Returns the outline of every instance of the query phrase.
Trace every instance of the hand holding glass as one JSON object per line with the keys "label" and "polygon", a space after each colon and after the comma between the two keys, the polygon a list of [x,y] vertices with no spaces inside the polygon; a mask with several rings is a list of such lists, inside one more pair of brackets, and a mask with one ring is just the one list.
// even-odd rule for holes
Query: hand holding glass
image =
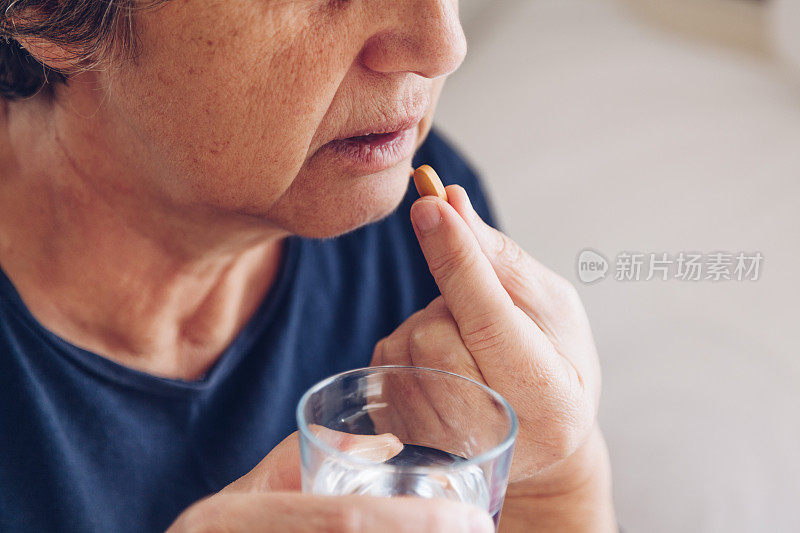
{"label": "hand holding glass", "polygon": [[[453,499],[480,507],[489,513],[497,525],[505,493],[517,430],[517,420],[512,408],[501,396],[484,385],[449,372],[413,367],[388,366],[361,369],[343,373],[324,380],[306,392],[299,403],[297,413],[301,450],[303,491],[320,495],[410,496]],[[342,434],[361,435],[381,435],[382,453],[362,447],[348,448]]]}

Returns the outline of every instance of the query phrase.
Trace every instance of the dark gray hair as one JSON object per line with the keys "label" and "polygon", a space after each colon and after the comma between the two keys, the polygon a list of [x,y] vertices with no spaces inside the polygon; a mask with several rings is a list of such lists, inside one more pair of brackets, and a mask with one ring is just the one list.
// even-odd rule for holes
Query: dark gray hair
{"label": "dark gray hair", "polygon": [[90,69],[111,58],[133,57],[136,51],[136,40],[134,30],[134,12],[145,4],[152,5],[166,0],[0,0],[0,98],[11,99],[26,98],[41,91],[52,95],[52,86],[66,81],[70,72],[57,71],[37,61],[18,43],[21,38],[39,39],[60,46],[71,55],[77,71]]}

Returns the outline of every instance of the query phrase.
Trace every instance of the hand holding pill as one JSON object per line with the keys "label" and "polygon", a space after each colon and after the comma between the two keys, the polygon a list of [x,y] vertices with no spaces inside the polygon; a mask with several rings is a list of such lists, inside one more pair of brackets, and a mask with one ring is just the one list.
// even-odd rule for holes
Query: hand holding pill
{"label": "hand holding pill", "polygon": [[423,167],[415,172],[414,181],[422,196],[412,207],[411,216],[417,238],[442,296],[414,315],[375,347],[373,365],[399,364],[438,368],[470,377],[490,386],[508,399],[519,416],[520,428],[512,470],[509,497],[519,490],[529,495],[541,496],[564,489],[565,480],[588,474],[577,465],[594,464],[585,457],[606,452],[596,422],[600,382],[598,358],[586,315],[574,286],[535,260],[506,235],[484,223],[473,208],[465,190],[456,184],[443,188],[432,169]]}

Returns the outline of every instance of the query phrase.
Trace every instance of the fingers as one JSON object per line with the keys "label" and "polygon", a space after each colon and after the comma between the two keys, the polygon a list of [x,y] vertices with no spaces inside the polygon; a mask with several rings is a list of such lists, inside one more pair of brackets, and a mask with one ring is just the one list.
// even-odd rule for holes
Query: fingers
{"label": "fingers", "polygon": [[501,285],[491,265],[482,252],[480,246],[472,232],[455,210],[447,203],[437,197],[423,197],[412,206],[411,215],[416,234],[433,276],[453,316],[461,328],[484,322],[487,314],[503,318],[509,317],[514,303]]}
{"label": "fingers", "polygon": [[388,336],[380,340],[376,345],[373,354],[371,366],[397,365],[406,366],[412,366],[409,350],[409,345],[410,333],[417,324],[424,322],[425,318],[425,310],[423,309],[415,313],[408,318],[396,329]]}
{"label": "fingers", "polygon": [[[388,400],[387,407],[369,410],[376,432],[392,431],[407,443],[422,443],[430,435],[435,433],[440,423],[439,417],[432,408],[419,383],[402,374],[397,376],[384,376],[380,378],[381,398],[376,401],[382,403]],[[443,302],[435,300],[431,304],[411,316],[390,335],[380,341],[376,347],[372,362],[373,366],[385,365],[426,366],[422,362],[412,360],[411,351],[411,340],[418,328],[423,328],[432,321],[439,320],[446,313],[449,317],[449,312]]]}
{"label": "fingers", "polygon": [[266,494],[251,493],[247,494],[218,494],[197,504],[181,515],[167,533],[187,533],[200,531],[305,533],[315,531],[327,531],[337,533],[364,533],[378,531],[385,533],[440,532],[493,532],[495,527],[488,515],[479,509],[456,502],[444,500],[428,500],[416,498],[377,498],[362,496],[325,497],[291,493],[278,493]]}
{"label": "fingers", "polygon": [[410,340],[410,353],[413,365],[417,366],[442,370],[470,378],[481,383],[486,381],[471,354],[463,344],[459,335],[459,330],[455,320],[449,316],[433,319],[428,323],[417,328],[412,332]]}
{"label": "fingers", "polygon": [[421,247],[446,304],[457,324],[462,341],[475,360],[486,382],[509,399],[528,394],[520,390],[521,380],[542,376],[562,377],[570,370],[541,329],[521,308],[516,306],[500,281],[493,267],[467,223],[450,204],[433,197],[426,197],[417,201],[412,208],[412,219]]}
{"label": "fingers", "polygon": [[376,347],[372,362],[372,366],[385,365],[407,365],[445,370],[483,382],[483,377],[470,353],[462,343],[458,326],[441,296],[433,300],[427,307],[411,316],[390,335],[380,341]]}
{"label": "fingers", "polygon": [[[486,224],[474,210],[466,192],[462,187],[455,185],[447,187],[449,201],[474,234],[482,250],[492,265],[501,283],[517,306],[525,312],[539,327],[556,350],[572,368],[568,371],[582,388],[585,383],[599,383],[599,379],[583,379],[599,375],[596,353],[591,336],[585,333],[590,331],[589,321],[576,290],[572,284],[537,261],[523,250],[508,236]],[[591,391],[595,396],[599,395],[599,387],[591,386]]]}
{"label": "fingers", "polygon": [[465,346],[475,357],[479,367],[484,371],[493,360],[502,367],[501,354],[512,348],[507,344],[518,339],[516,333],[520,328],[518,310],[504,288],[470,228],[457,212],[447,203],[436,197],[424,197],[417,201],[412,208],[411,213],[416,235],[434,278],[451,313],[457,324]]}
{"label": "fingers", "polygon": [[[264,492],[301,489],[299,434],[295,432],[280,443],[260,462],[250,472],[222,489],[225,493],[244,492]],[[403,445],[396,436],[391,434],[375,435],[357,435],[335,431],[319,426],[312,426],[311,430],[322,440],[338,449],[365,459],[381,462],[390,459],[402,451]]]}
{"label": "fingers", "polygon": [[506,235],[485,223],[473,208],[465,190],[461,186],[453,185],[447,188],[450,203],[467,224],[475,236],[483,252],[489,260],[502,284],[517,305],[524,310],[551,334],[555,334],[557,329],[554,324],[562,323],[566,313],[569,317],[582,308],[572,285],[567,281],[537,261]]}
{"label": "fingers", "polygon": [[[382,340],[376,348],[373,365],[408,365],[443,370],[471,378],[483,383],[484,379],[474,359],[463,343],[457,326],[442,297],[437,297],[425,308],[410,317],[388,337]],[[443,443],[447,440],[439,436],[443,433],[442,419],[457,423],[445,417],[452,412],[460,415],[464,412],[462,400],[452,396],[441,399],[450,392],[434,386],[427,380],[418,381],[405,376],[395,379],[385,379],[382,386],[384,395],[394,399],[393,405],[403,405],[401,409],[380,409],[371,411],[370,415],[377,431],[394,431],[407,443],[422,443],[434,438]],[[465,450],[453,445],[446,450],[463,456]]]}
{"label": "fingers", "polygon": [[350,455],[376,462],[384,462],[399,454],[403,449],[403,444],[395,435],[388,433],[377,435],[361,435],[331,430],[321,426],[315,425],[310,427],[311,431],[319,438],[329,445]]}

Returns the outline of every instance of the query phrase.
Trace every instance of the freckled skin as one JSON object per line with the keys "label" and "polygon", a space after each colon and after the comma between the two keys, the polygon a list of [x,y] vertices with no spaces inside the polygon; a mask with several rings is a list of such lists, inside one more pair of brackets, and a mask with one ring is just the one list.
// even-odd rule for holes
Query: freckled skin
{"label": "freckled skin", "polygon": [[[327,144],[404,115],[425,116],[417,130],[417,146],[427,133],[444,78],[462,62],[466,45],[457,15],[457,0],[169,0],[155,9],[136,12],[138,48],[136,61],[113,62],[79,75],[72,72],[68,83],[56,85],[52,102],[40,97],[0,103],[0,264],[36,318],[49,329],[74,344],[147,372],[191,379],[206,371],[257,308],[277,274],[286,234],[330,238],[386,216],[399,204],[410,178],[410,158],[371,176],[346,169]],[[73,56],[45,42],[20,42],[36,57],[67,70]]]}
{"label": "freckled skin", "polygon": [[[75,165],[106,194],[116,196],[121,189],[138,198],[150,198],[168,214],[181,213],[184,220],[213,221],[216,227],[252,226],[314,237],[334,236],[383,217],[397,206],[408,184],[410,160],[374,175],[351,175],[316,154],[320,146],[348,132],[374,122],[408,105],[428,112],[419,128],[418,145],[427,133],[444,78],[463,58],[464,44],[456,13],[456,2],[417,2],[352,0],[336,6],[324,1],[186,0],[143,13],[136,22],[142,46],[135,65],[77,77],[70,92],[82,82],[103,87],[102,98],[74,98],[81,112],[99,114],[114,127],[102,132],[87,125],[82,135],[63,140],[65,152],[72,153]],[[93,176],[84,169],[98,167],[94,153],[71,148],[93,144],[114,155],[127,171]]]}

